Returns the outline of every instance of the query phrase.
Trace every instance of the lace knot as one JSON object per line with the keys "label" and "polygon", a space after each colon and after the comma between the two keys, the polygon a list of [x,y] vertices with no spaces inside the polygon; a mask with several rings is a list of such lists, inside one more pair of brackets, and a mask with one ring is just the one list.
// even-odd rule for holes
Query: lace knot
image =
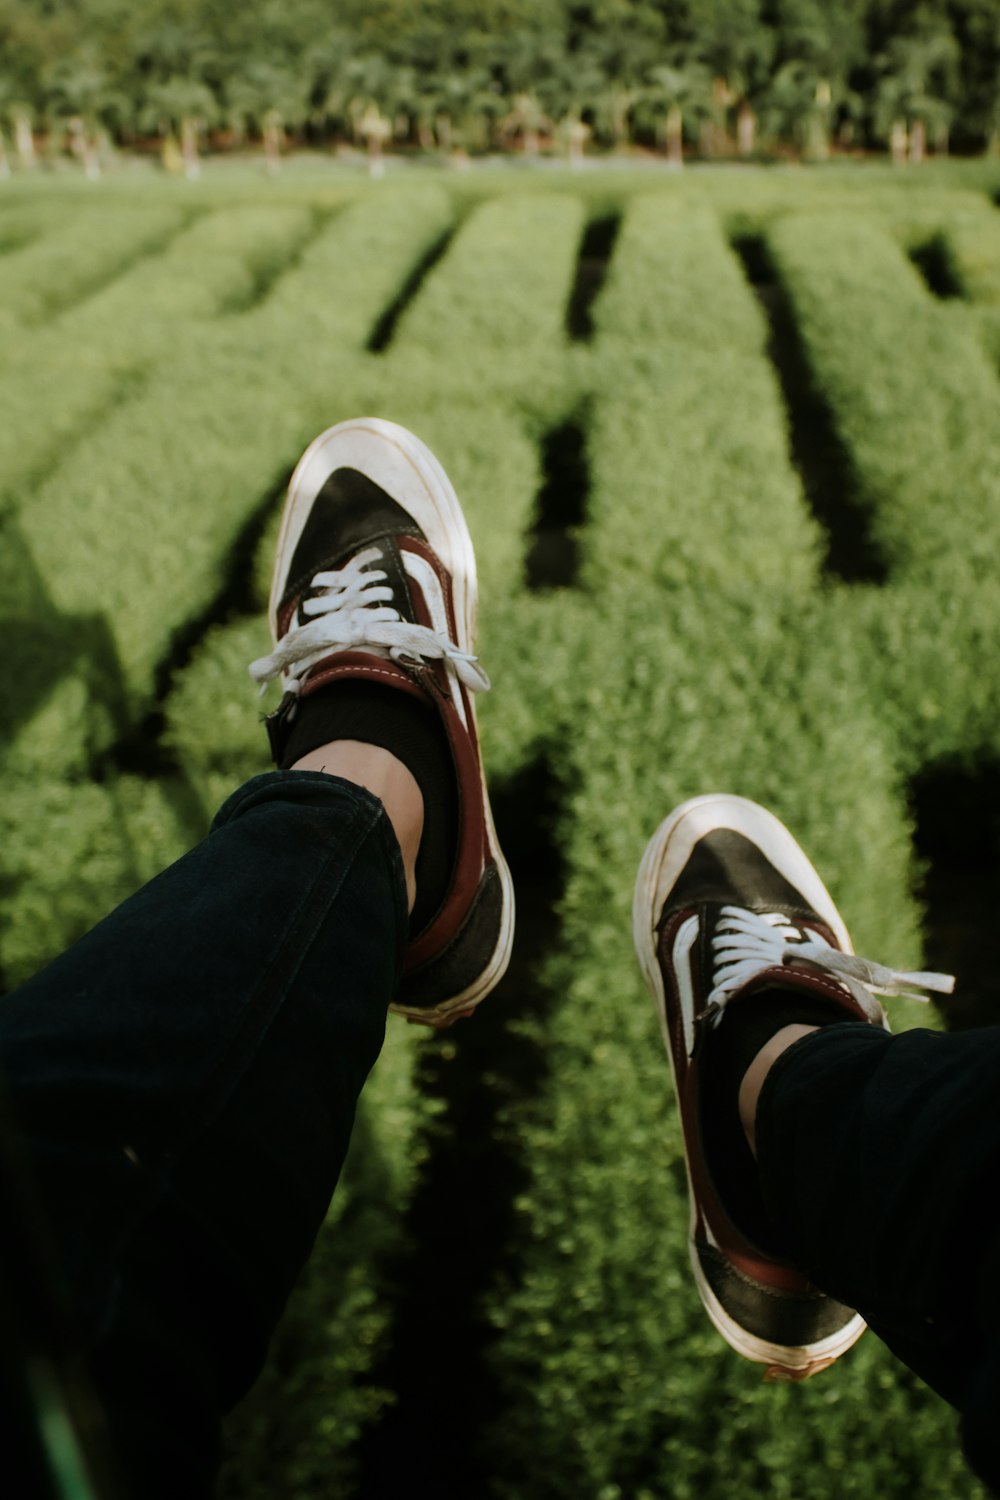
{"label": "lace knot", "polygon": [[767,968],[804,964],[836,981],[854,998],[871,1021],[885,1025],[885,1012],[875,995],[902,996],[927,1002],[929,996],[915,993],[911,986],[947,995],[954,990],[954,976],[924,971],[896,971],[833,947],[820,933],[799,926],[786,913],[756,913],[740,907],[724,906],[721,911],[712,943],[714,961],[713,984],[706,1006],[706,1015],[711,1013],[713,1025],[717,1025],[731,996]]}
{"label": "lace knot", "polygon": [[270,654],[251,663],[248,672],[264,691],[268,682],[281,673],[285,691],[297,696],[310,670],[332,652],[358,649],[393,660],[404,669],[415,671],[424,668],[429,661],[446,660],[470,692],[487,691],[490,682],[474,655],[462,651],[446,634],[401,617],[393,602],[393,590],[383,569],[376,566],[384,556],[378,547],[369,547],[352,556],[343,568],[317,572],[299,607],[298,616]]}

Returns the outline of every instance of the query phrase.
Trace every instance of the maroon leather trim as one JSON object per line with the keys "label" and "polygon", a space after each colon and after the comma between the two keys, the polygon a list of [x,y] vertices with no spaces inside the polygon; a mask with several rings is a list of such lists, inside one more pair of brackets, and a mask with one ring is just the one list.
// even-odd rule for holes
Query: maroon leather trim
{"label": "maroon leather trim", "polygon": [[[410,944],[405,965],[406,973],[422,965],[451,942],[465,918],[481,882],[485,869],[494,862],[489,848],[484,810],[479,745],[471,696],[462,684],[457,682],[457,694],[466,720],[463,724],[443,662],[429,663],[424,671],[433,682],[429,695],[436,700],[451,747],[457,779],[459,837],[451,883],[443,904],[426,929]],[[440,583],[450,639],[459,643],[451,576],[425,539],[404,534],[396,539],[400,553],[410,552],[423,558],[434,571]],[[415,617],[420,624],[435,626],[418,581],[407,573]]]}
{"label": "maroon leather trim", "polygon": [[277,629],[277,637],[280,642],[290,627],[295,612],[298,606],[300,596],[296,595],[282,603],[277,613],[276,619]]}
{"label": "maroon leather trim", "polygon": [[391,660],[360,651],[338,650],[327,659],[318,663],[310,672],[302,691],[302,696],[307,697],[329,683],[341,680],[365,680],[397,688],[424,702],[432,701],[430,693],[420,687],[411,675]]}
{"label": "maroon leather trim", "polygon": [[468,694],[459,686],[471,732],[466,732],[452,701],[440,698],[438,705],[453,754],[457,778],[459,831],[455,865],[447,896],[429,925],[410,945],[405,964],[406,972],[425,963],[454,937],[479,887],[484,870],[494,862],[488,847],[478,741]]}

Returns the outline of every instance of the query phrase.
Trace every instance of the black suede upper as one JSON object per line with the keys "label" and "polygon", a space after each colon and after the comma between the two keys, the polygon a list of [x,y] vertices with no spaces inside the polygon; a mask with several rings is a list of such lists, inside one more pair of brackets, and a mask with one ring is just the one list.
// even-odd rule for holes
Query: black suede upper
{"label": "black suede upper", "polygon": [[[330,475],[317,495],[293,556],[284,593],[285,598],[304,592],[316,572],[334,566],[366,546],[394,534],[405,534],[424,539],[412,516],[367,476],[351,468],[340,468]],[[398,580],[391,576],[388,581],[396,588]],[[408,598],[404,587],[402,598]]]}
{"label": "black suede upper", "polygon": [[739,905],[758,910],[778,910],[792,914],[804,914],[803,896],[770,863],[757,845],[733,830],[719,829],[707,834],[699,840],[671,893],[669,907],[671,911],[703,903]]}

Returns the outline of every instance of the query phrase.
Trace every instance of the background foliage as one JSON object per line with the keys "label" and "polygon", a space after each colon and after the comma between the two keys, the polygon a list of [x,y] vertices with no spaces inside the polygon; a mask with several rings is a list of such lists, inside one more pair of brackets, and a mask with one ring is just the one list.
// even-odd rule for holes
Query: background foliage
{"label": "background foliage", "polygon": [[781,149],[821,158],[833,147],[892,147],[896,156],[946,150],[951,139],[964,151],[996,149],[1000,136],[1000,4],[993,0],[685,0],[265,0],[235,8],[213,0],[155,0],[137,7],[124,0],[0,0],[0,121],[26,161],[33,129],[46,132],[50,144],[67,140],[91,171],[97,171],[102,140],[129,145],[147,137],[171,142],[167,157],[193,169],[199,137],[210,131],[219,146],[263,137],[273,160],[288,134],[300,142],[352,141],[467,152],[516,146],[533,152],[542,140],[579,151],[589,138],[599,147],[659,146],[677,157],[683,140],[709,154]]}

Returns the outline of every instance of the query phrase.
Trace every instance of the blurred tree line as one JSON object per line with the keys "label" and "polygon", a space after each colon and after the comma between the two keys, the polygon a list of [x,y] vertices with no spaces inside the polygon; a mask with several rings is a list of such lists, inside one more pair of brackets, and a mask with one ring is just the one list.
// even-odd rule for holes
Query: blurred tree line
{"label": "blurred tree line", "polygon": [[919,160],[928,152],[1000,150],[1000,0],[722,0],[258,0],[243,6],[217,0],[0,0],[0,172],[14,156],[30,166],[39,140],[74,151],[92,174],[107,147],[159,143],[167,163],[194,174],[205,139],[221,149],[261,140],[274,167],[287,143],[318,146],[347,140],[367,149],[375,171],[386,147],[435,149],[458,157],[502,148],[532,153],[557,145],[578,162],[586,148],[652,147],[679,163],[692,148],[707,156],[780,151],[820,160],[834,149],[889,149],[897,160]]}

